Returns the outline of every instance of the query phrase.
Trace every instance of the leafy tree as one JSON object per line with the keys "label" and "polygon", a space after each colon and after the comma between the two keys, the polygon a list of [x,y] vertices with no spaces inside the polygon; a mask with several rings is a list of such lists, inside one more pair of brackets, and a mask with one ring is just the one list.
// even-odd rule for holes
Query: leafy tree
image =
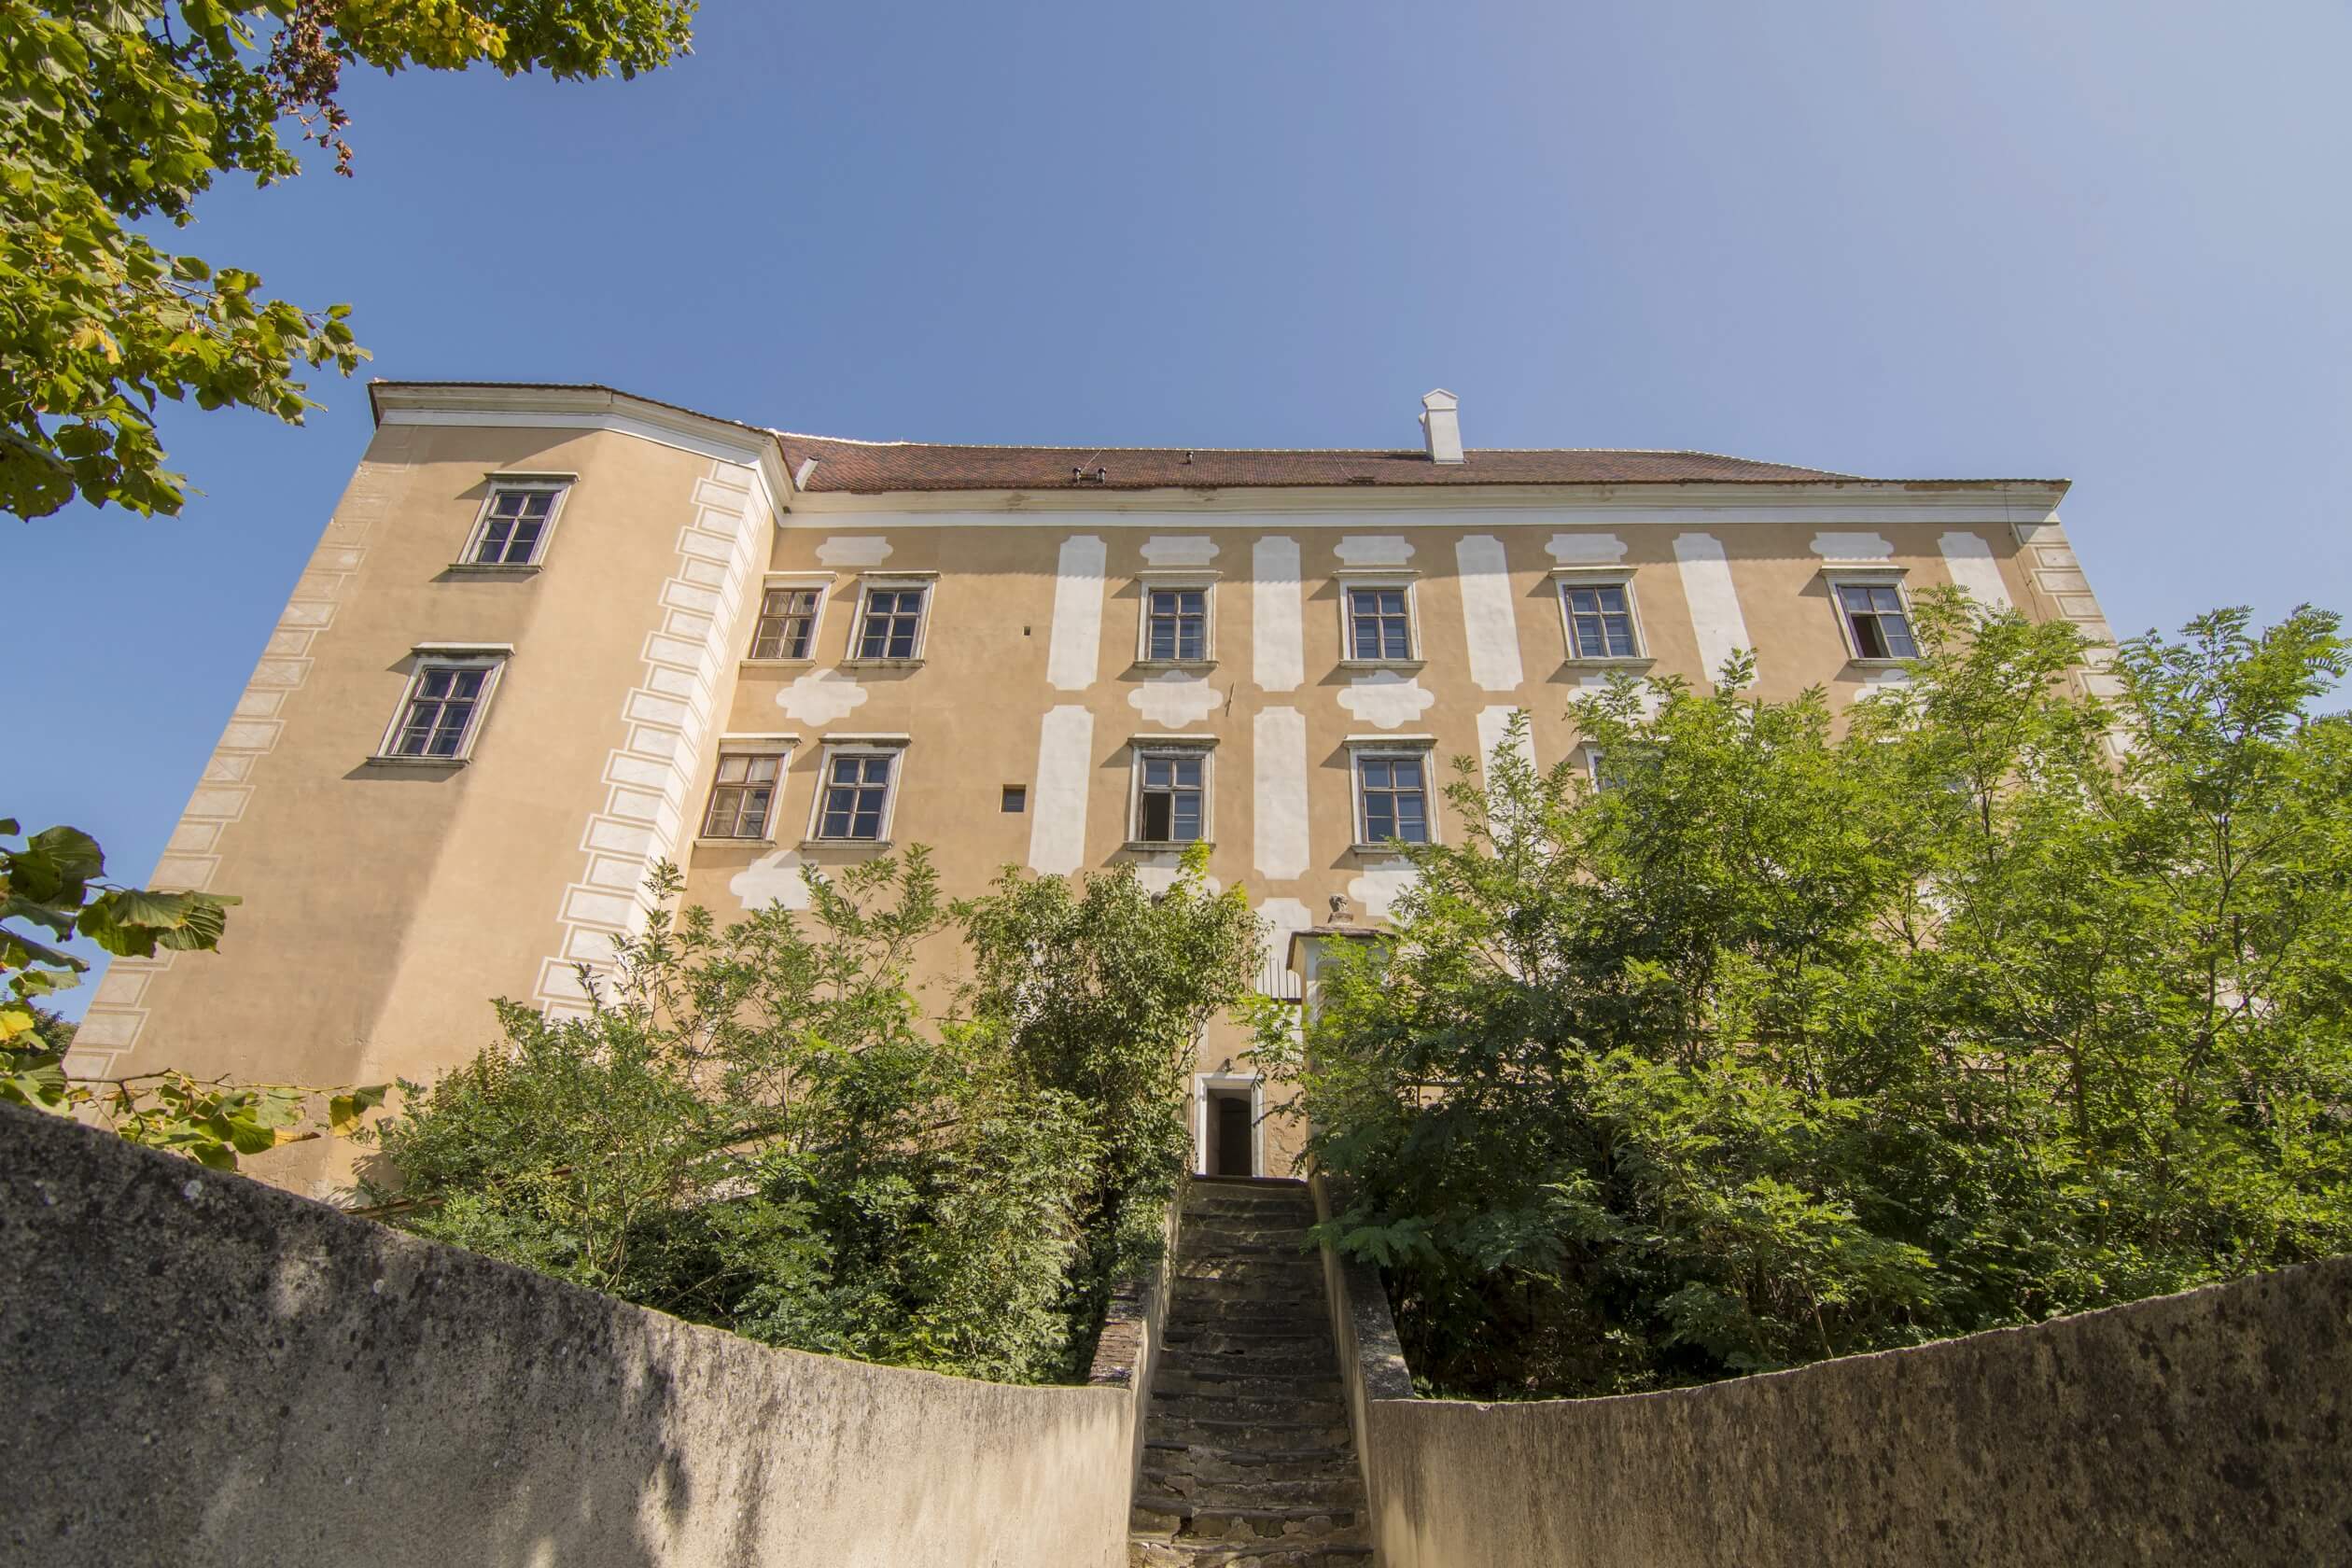
{"label": "leafy tree", "polygon": [[[346,1133],[385,1096],[382,1085],[338,1091],[289,1085],[237,1085],[224,1078],[205,1082],[172,1069],[103,1081],[71,1075],[63,1064],[76,1029],[35,1000],[74,987],[87,966],[80,959],[31,934],[29,925],[60,941],[79,933],[116,956],[152,957],[157,951],[198,951],[217,948],[233,896],[129,889],[104,882],[104,853],[93,839],[75,828],[53,827],[30,836],[15,850],[0,846],[0,973],[8,984],[0,1002],[0,1099],[67,1114],[84,1113],[134,1142],[188,1155],[210,1167],[234,1169],[239,1157],[320,1135],[306,1111],[314,1098],[328,1098],[326,1130]],[[0,839],[18,835],[18,822],[0,819]]]}
{"label": "leafy tree", "polygon": [[1743,699],[1738,661],[1710,695],[1664,680],[1654,714],[1630,680],[1582,708],[1577,721],[1603,762],[1598,790],[1563,766],[1539,776],[1508,748],[1453,789],[1467,842],[1412,851],[1423,876],[1385,945],[1343,956],[1305,1045],[1314,1154],[1351,1195],[1330,1232],[1343,1248],[1386,1265],[1416,1366],[1439,1385],[1485,1393],[1603,1393],[1687,1382],[2079,1310],[2352,1247],[2352,949],[2343,894],[2352,880],[2352,721],[2305,713],[2348,663],[2334,616],[2306,609],[2259,634],[2234,610],[2117,650],[2123,692],[2113,710],[2074,693],[2078,635],[1935,595],[1923,603],[1910,682],[1834,717],[1818,691],[1777,705]]}
{"label": "leafy tree", "polygon": [[[1183,1154],[1165,1138],[1169,1065],[1250,961],[1231,940],[1247,909],[1201,891],[1197,866],[1155,903],[1127,872],[1072,889],[1057,878],[1005,879],[989,897],[951,912],[921,848],[809,880],[806,917],[773,905],[723,929],[702,908],[654,916],[645,935],[620,943],[613,977],[585,1018],[558,1021],[501,1002],[502,1043],[426,1088],[411,1085],[403,1113],[379,1134],[399,1193],[385,1179],[372,1211],[408,1228],[772,1343],[1023,1382],[1066,1376],[1082,1357],[1100,1304],[1097,1282],[1151,1194],[1166,1194]],[[979,974],[968,1011],[926,1021],[908,979],[917,947],[945,936],[959,916],[972,934]],[[648,885],[665,908],[683,881],[666,866]]]}
{"label": "leafy tree", "polygon": [[344,67],[464,69],[479,62],[510,76],[540,69],[562,80],[656,69],[688,48],[694,0],[0,0],[0,510],[29,518],[52,512],[76,497],[147,512],[176,512],[184,497],[182,478],[165,470],[152,419],[161,399],[250,408],[299,424],[312,404],[297,373],[304,363],[348,374],[363,357],[339,304],[318,312],[263,297],[258,275],[167,250],[154,231],[192,222],[196,200],[222,175],[245,174],[263,186],[299,174],[302,161],[280,133],[289,118],[349,174],[348,117],[335,99]]}

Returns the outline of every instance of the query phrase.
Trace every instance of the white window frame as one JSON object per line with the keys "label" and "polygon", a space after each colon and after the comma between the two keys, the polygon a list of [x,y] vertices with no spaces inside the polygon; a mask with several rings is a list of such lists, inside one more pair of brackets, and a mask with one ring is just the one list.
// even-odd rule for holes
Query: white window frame
{"label": "white window frame", "polygon": [[1193,1074],[1194,1175],[1209,1176],[1209,1106],[1214,1091],[1231,1092],[1247,1090],[1251,1111],[1253,1174],[1261,1175],[1266,1171],[1265,1148],[1265,1080],[1262,1073],[1202,1072]]}
{"label": "white window frame", "polygon": [[[891,845],[896,808],[903,790],[905,754],[912,737],[903,734],[881,735],[837,735],[825,737],[820,749],[804,847],[861,848],[887,848]],[[867,756],[879,754],[892,757],[877,838],[829,837],[820,834],[832,762],[845,755]]]}
{"label": "white window frame", "polygon": [[1351,735],[1343,742],[1347,750],[1351,816],[1351,847],[1356,853],[1397,853],[1393,842],[1366,839],[1361,762],[1366,759],[1385,757],[1413,758],[1422,763],[1424,805],[1429,846],[1441,843],[1440,791],[1434,768],[1435,736],[1409,735]]}
{"label": "white window frame", "polygon": [[[1134,736],[1130,742],[1130,783],[1127,819],[1129,833],[1124,847],[1127,850],[1161,852],[1184,850],[1196,842],[1213,847],[1215,825],[1215,736],[1150,735]],[[1196,754],[1202,764],[1202,813],[1201,836],[1197,840],[1146,840],[1139,837],[1145,758],[1179,756]]]}
{"label": "white window frame", "polygon": [[[926,658],[929,634],[936,615],[940,574],[934,570],[860,573],[858,596],[842,665],[852,667],[911,667],[922,664]],[[860,652],[870,597],[876,592],[919,589],[924,590],[923,604],[916,630],[914,651],[909,655],[863,656]]]}
{"label": "white window frame", "polygon": [[[1632,569],[1624,567],[1561,567],[1550,572],[1556,604],[1562,628],[1566,665],[1586,668],[1647,668],[1652,663]],[[1566,599],[1571,588],[1618,586],[1624,591],[1634,647],[1631,655],[1585,655],[1578,651],[1573,617]]]}
{"label": "white window frame", "polygon": [[[1332,574],[1337,584],[1342,668],[1386,669],[1420,669],[1425,665],[1422,633],[1420,623],[1417,586],[1419,573],[1408,568],[1342,569]],[[1360,589],[1398,589],[1404,592],[1408,640],[1407,655],[1401,659],[1360,656],[1354,645],[1351,594]]]}
{"label": "white window frame", "polygon": [[[1216,665],[1217,596],[1216,588],[1220,576],[1215,570],[1197,569],[1151,570],[1138,575],[1138,610],[1135,664],[1149,668],[1203,669]],[[1203,652],[1199,658],[1153,658],[1150,653],[1151,603],[1153,592],[1196,590],[1202,593],[1204,603]]]}
{"label": "white window frame", "polygon": [[[371,761],[390,765],[434,768],[456,768],[469,764],[485,724],[508,660],[514,653],[512,644],[419,643],[411,649],[412,665],[399,698]],[[394,748],[427,676],[438,669],[486,669],[487,675],[455,754],[441,757],[396,754]]]}
{"label": "white window frame", "polygon": [[[721,736],[708,783],[703,795],[704,808],[697,821],[696,844],[717,846],[774,844],[777,840],[777,824],[782,812],[791,754],[801,738],[795,734],[733,734]],[[763,834],[758,836],[722,835],[708,833],[711,805],[719,787],[720,762],[730,756],[776,757],[777,765]]]}
{"label": "white window frame", "polygon": [[[450,568],[466,574],[524,576],[538,572],[546,559],[571,489],[577,482],[577,474],[496,472],[485,475],[486,490],[459,554]],[[481,563],[474,558],[487,534],[492,519],[492,507],[499,495],[517,492],[552,493],[554,498],[529,559],[520,562]]]}
{"label": "white window frame", "polygon": [[1855,640],[1850,618],[1842,602],[1841,588],[1845,586],[1892,587],[1898,598],[1907,629],[1917,645],[1917,625],[1912,605],[1905,584],[1906,567],[1886,566],[1835,566],[1823,568],[1821,576],[1849,665],[1866,668],[1898,668],[1908,662],[1905,658],[1865,656]]}
{"label": "white window frame", "polygon": [[[799,665],[817,663],[824,621],[831,605],[835,573],[824,571],[807,572],[774,572],[763,574],[759,588],[759,596],[751,608],[750,636],[747,640],[742,664],[753,666]],[[808,653],[798,657],[760,657],[750,651],[756,647],[765,597],[769,592],[779,589],[814,589],[819,595],[811,619]]]}

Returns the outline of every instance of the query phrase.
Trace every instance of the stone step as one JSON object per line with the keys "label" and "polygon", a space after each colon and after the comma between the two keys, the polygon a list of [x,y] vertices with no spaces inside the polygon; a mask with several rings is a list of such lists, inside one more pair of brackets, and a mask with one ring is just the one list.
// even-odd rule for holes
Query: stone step
{"label": "stone step", "polygon": [[1248,1419],[1229,1414],[1164,1411],[1155,1406],[1147,1424],[1147,1446],[1178,1444],[1208,1448],[1232,1454],[1293,1452],[1304,1449],[1347,1447],[1351,1453],[1352,1435],[1344,1412],[1310,1420],[1283,1417]]}
{"label": "stone step", "polygon": [[1287,1545],[1306,1545],[1343,1535],[1358,1539],[1360,1509],[1310,1506],[1230,1506],[1209,1504],[1197,1505],[1184,1499],[1140,1494],[1131,1508],[1130,1533],[1137,1536],[1242,1543],[1278,1541]]}
{"label": "stone step", "polygon": [[1194,1394],[1169,1395],[1155,1393],[1154,1412],[1147,1424],[1147,1436],[1172,1435],[1186,1423],[1206,1421],[1227,1421],[1260,1427],[1270,1425],[1303,1425],[1344,1431],[1348,1419],[1346,1406],[1340,1399],[1316,1400],[1215,1397]]}
{"label": "stone step", "polygon": [[1242,1473],[1272,1465],[1294,1466],[1307,1471],[1322,1465],[1340,1465],[1354,1473],[1353,1448],[1344,1444],[1257,1449],[1226,1447],[1207,1443],[1182,1443],[1147,1438],[1145,1464],[1173,1466],[1189,1463],[1231,1467]]}
{"label": "stone step", "polygon": [[1366,1568],[1374,1555],[1370,1545],[1335,1539],[1305,1547],[1274,1546],[1239,1547],[1227,1544],[1138,1538],[1129,1544],[1129,1568]]}
{"label": "stone step", "polygon": [[1143,1494],[1189,1502],[1197,1508],[1212,1507],[1262,1508],[1303,1508],[1337,1512],[1360,1512],[1364,1506],[1363,1480],[1351,1470],[1335,1474],[1237,1477],[1206,1477],[1184,1472],[1146,1467],[1138,1490]]}
{"label": "stone step", "polygon": [[1154,1372],[1154,1394],[1209,1394],[1246,1393],[1267,1397],[1343,1397],[1343,1388],[1335,1365],[1328,1363],[1293,1370],[1258,1370],[1242,1366],[1195,1367],[1165,1364]]}
{"label": "stone step", "polygon": [[1254,1351],[1221,1352],[1194,1352],[1170,1350],[1163,1353],[1157,1371],[1195,1376],[1297,1379],[1336,1377],[1337,1370],[1336,1357],[1326,1345],[1293,1351]]}
{"label": "stone step", "polygon": [[1213,1351],[1253,1348],[1282,1349],[1310,1345],[1327,1349],[1333,1341],[1327,1322],[1320,1316],[1311,1323],[1289,1323],[1261,1328],[1241,1328],[1223,1320],[1209,1316],[1181,1324],[1172,1318],[1163,1328],[1163,1344],[1166,1349]]}

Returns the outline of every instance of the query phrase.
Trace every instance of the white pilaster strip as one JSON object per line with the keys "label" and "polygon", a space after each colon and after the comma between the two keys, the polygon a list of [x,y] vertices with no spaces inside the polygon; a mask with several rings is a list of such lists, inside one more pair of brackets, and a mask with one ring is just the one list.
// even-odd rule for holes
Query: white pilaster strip
{"label": "white pilaster strip", "polygon": [[1500,539],[1491,535],[1466,535],[1456,542],[1458,579],[1463,600],[1465,638],[1473,679],[1485,691],[1512,691],[1524,680],[1505,549]]}
{"label": "white pilaster strip", "polygon": [[1059,691],[1084,691],[1093,683],[1099,671],[1101,620],[1106,580],[1107,546],[1099,536],[1079,535],[1065,539],[1058,553],[1048,667],[1048,683]]}
{"label": "white pilaster strip", "polygon": [[1041,873],[1066,875],[1076,872],[1085,861],[1085,826],[1088,791],[1092,773],[1092,713],[1083,706],[1068,705],[1051,708],[1043,717],[1035,774],[1029,868]]}
{"label": "white pilaster strip", "polygon": [[[1490,706],[1480,709],[1477,716],[1477,726],[1479,741],[1479,759],[1487,790],[1491,792],[1496,787],[1492,760],[1497,750],[1506,743],[1511,718],[1523,710],[1514,707]],[[1521,732],[1513,749],[1531,769],[1535,765],[1531,732]],[[1490,811],[1490,825],[1495,819]]]}
{"label": "white pilaster strip", "polygon": [[1291,693],[1304,684],[1301,551],[1295,539],[1269,535],[1254,541],[1252,560],[1253,648],[1253,679],[1263,691]]}
{"label": "white pilaster strip", "polygon": [[1711,685],[1723,664],[1736,650],[1752,649],[1723,543],[1712,535],[1686,532],[1675,537],[1674,550],[1706,679]]}
{"label": "white pilaster strip", "polygon": [[1307,730],[1303,713],[1286,707],[1262,709],[1253,720],[1253,863],[1258,874],[1277,882],[1303,876],[1309,867]]}
{"label": "white pilaster strip", "polygon": [[2010,608],[2012,602],[2005,585],[1990,543],[1976,532],[1948,531],[1939,536],[1939,546],[1953,581],[1985,610],[1999,610]]}

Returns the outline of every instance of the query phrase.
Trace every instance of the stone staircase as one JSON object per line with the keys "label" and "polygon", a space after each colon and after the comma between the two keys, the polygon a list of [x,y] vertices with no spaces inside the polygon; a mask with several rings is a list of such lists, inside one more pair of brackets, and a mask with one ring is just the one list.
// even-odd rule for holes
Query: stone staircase
{"label": "stone staircase", "polygon": [[1374,1557],[1319,1257],[1304,1241],[1314,1214],[1306,1184],[1295,1181],[1194,1178],[1183,1205],[1174,1281],[1149,1404],[1144,1458],[1130,1522],[1130,1568],[1370,1568]]}

